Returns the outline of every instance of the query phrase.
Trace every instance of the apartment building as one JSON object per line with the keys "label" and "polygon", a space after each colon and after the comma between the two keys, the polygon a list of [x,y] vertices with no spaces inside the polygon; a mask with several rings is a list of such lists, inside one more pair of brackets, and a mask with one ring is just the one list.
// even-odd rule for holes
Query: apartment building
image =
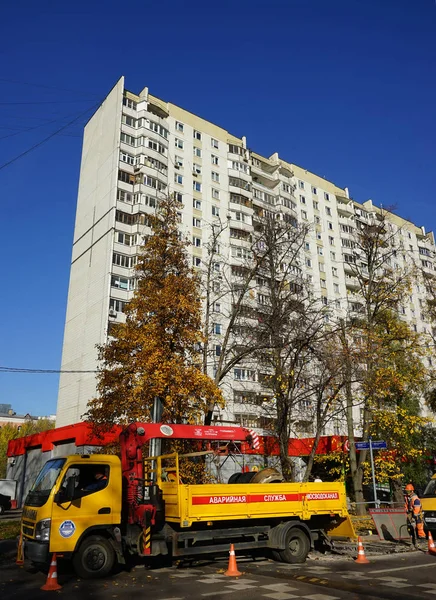
{"label": "apartment building", "polygon": [[[351,199],[348,191],[274,154],[266,158],[249,149],[247,141],[175,105],[155,97],[145,88],[137,95],[127,91],[122,77],[85,127],[62,359],[56,425],[61,426],[80,421],[89,400],[95,395],[96,345],[106,342],[111,323],[124,320],[123,309],[135,290],[134,266],[143,235],[148,232],[147,214],[154,212],[160,197],[174,193],[184,205],[180,213],[180,229],[192,242],[190,249],[193,267],[202,270],[213,224],[227,222],[220,236],[220,248],[214,268],[218,273],[225,263],[236,267],[248,251],[255,216],[265,210],[279,211],[282,216],[313,224],[305,245],[301,266],[320,298],[340,311],[358,304],[357,283],[349,266],[352,233],[357,221],[367,222],[379,209],[369,200],[361,204]],[[268,428],[268,421],[260,409],[247,409],[246,393],[263,394],[257,365],[238,365],[222,384],[228,407],[215,415],[218,422],[238,422],[250,427]],[[407,250],[425,270],[433,273],[434,237],[412,223],[392,214],[390,221]],[[426,293],[418,287],[404,305],[404,315],[418,332],[426,330],[421,308]],[[224,305],[229,299],[224,298],[214,307],[213,340],[216,357],[220,351],[220,337],[225,326]],[[397,256],[398,265],[402,266],[405,256]],[[215,366],[211,360],[211,375]]]}

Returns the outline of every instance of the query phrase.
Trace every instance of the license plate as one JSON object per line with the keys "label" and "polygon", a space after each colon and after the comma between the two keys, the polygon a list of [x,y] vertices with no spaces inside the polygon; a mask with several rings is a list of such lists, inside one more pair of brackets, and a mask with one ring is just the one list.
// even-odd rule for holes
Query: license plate
{"label": "license plate", "polygon": [[426,517],[425,520],[427,522],[436,522],[436,518],[430,517]]}

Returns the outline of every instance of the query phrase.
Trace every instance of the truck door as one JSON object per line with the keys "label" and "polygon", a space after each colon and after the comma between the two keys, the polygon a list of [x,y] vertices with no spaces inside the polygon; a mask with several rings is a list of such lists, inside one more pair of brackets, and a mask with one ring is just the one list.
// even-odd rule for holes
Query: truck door
{"label": "truck door", "polygon": [[63,478],[56,496],[57,502],[53,502],[50,542],[50,552],[71,552],[75,550],[78,541],[87,529],[113,524],[113,510],[111,498],[112,493],[111,470],[108,464],[99,464],[79,463],[81,464],[70,464]]}

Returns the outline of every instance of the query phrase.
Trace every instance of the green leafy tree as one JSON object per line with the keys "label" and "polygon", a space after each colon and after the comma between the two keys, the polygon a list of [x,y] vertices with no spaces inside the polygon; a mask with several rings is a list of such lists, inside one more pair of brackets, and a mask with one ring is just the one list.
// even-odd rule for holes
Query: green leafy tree
{"label": "green leafy tree", "polygon": [[146,237],[136,265],[137,286],[133,297],[126,307],[126,322],[117,324],[111,329],[109,341],[98,348],[100,364],[97,380],[98,397],[89,402],[86,418],[98,426],[110,426],[114,423],[125,423],[138,420],[150,421],[152,410],[156,397],[161,400],[163,408],[162,421],[200,423],[208,406],[215,404],[222,406],[223,400],[220,390],[202,370],[201,357],[202,332],[201,301],[198,279],[189,264],[186,250],[188,242],[182,239],[179,232],[179,218],[180,204],[173,196],[160,201],[156,215],[149,217],[151,235]]}

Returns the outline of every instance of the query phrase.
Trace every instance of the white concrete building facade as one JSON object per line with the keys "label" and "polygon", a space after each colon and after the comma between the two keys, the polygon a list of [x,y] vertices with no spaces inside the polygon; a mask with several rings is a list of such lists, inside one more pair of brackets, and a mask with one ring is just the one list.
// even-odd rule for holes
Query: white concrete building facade
{"label": "white concrete building facade", "polygon": [[[234,136],[222,128],[172,104],[151,95],[146,87],[138,96],[126,91],[122,77],[86,126],[83,145],[62,361],[57,413],[57,426],[80,422],[88,401],[95,396],[97,357],[96,345],[106,342],[110,323],[123,319],[123,308],[133,294],[135,260],[143,234],[147,232],[147,213],[154,212],[158,198],[175,192],[183,203],[181,230],[193,242],[190,250],[194,267],[201,269],[211,225],[219,220],[227,220],[228,224],[220,239],[223,254],[236,265],[249,245],[248,240],[253,231],[253,215],[258,211],[279,206],[281,212],[313,225],[307,241],[301,266],[312,282],[316,293],[341,310],[353,305],[356,283],[347,264],[347,248],[357,221],[365,222],[377,209],[370,200],[362,204],[350,199],[348,190],[282,159],[276,154],[266,158],[248,149],[246,139]],[[240,399],[247,387],[260,388],[256,373],[241,373],[240,369],[227,378],[222,390],[230,404],[216,417],[220,420],[261,428],[265,427],[259,411],[250,412]],[[433,236],[410,222],[392,214],[392,227],[416,262],[432,273],[435,247]],[[417,331],[425,331],[427,325],[421,313],[425,290],[417,288],[404,304],[404,315]],[[216,345],[218,346],[223,316],[217,313]],[[398,255],[398,266],[403,265],[403,257]]]}

